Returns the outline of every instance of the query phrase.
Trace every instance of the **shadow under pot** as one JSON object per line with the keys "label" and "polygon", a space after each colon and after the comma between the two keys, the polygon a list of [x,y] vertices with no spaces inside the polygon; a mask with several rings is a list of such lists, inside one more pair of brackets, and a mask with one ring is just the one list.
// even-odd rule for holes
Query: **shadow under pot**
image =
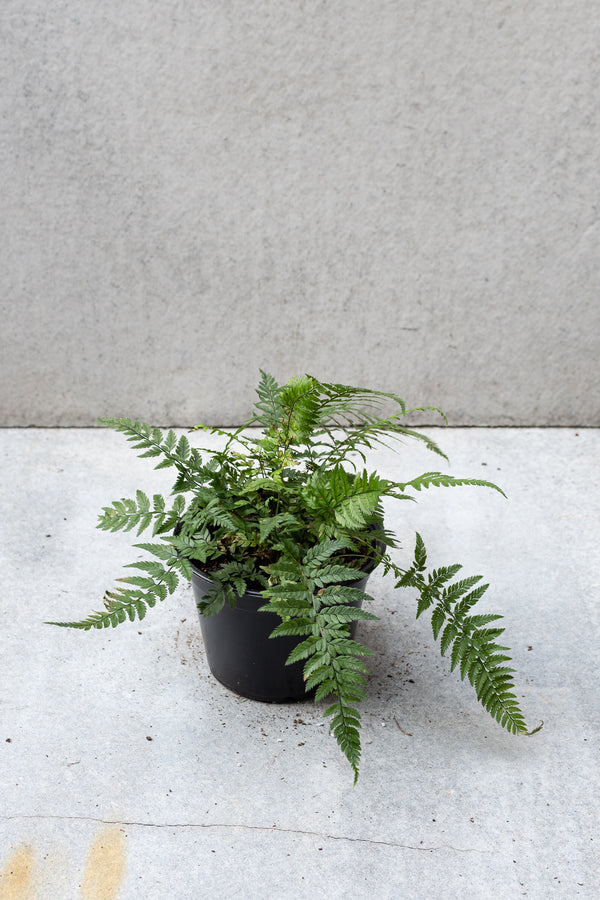
{"label": "shadow under pot", "polygon": [[[303,673],[304,660],[286,666],[286,661],[291,651],[306,638],[280,636],[273,638],[268,637],[282,621],[275,613],[257,611],[267,602],[258,591],[247,591],[237,602],[233,609],[226,603],[220,612],[210,617],[200,615],[201,628],[209,667],[212,674],[224,686],[244,697],[262,702],[283,703],[309,699],[312,695],[305,692]],[[191,559],[193,573],[192,584],[196,605],[204,600],[213,583]],[[364,592],[369,575],[367,572],[364,577],[350,585]],[[357,622],[351,622],[350,633],[354,638]],[[361,600],[351,604],[358,607],[363,606]]]}

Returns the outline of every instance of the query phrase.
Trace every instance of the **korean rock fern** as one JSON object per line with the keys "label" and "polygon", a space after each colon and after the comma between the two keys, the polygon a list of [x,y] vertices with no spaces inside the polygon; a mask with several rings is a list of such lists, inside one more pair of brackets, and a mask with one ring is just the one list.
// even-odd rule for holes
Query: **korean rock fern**
{"label": "korean rock fern", "polygon": [[367,468],[367,450],[407,439],[419,440],[427,450],[444,459],[445,455],[429,437],[402,424],[410,411],[396,394],[319,381],[311,376],[298,377],[281,386],[270,375],[261,371],[254,416],[240,428],[229,432],[197,425],[220,438],[222,450],[192,448],[188,439],[126,418],[101,420],[105,425],[123,434],[141,458],[156,459],[156,468],[173,468],[175,477],[170,499],[137,491],[135,497],[118,499],[102,510],[97,527],[107,531],[151,532],[152,539],[134,544],[149,557],[129,564],[133,571],[104,594],[104,609],[80,621],[52,623],[80,629],[103,628],[146,617],[147,610],[174,592],[181,578],[190,580],[196,570],[210,578],[210,586],[197,605],[203,617],[220,616],[250,590],[263,596],[258,613],[276,614],[278,624],[271,634],[273,640],[294,638],[287,664],[301,664],[305,689],[318,702],[327,701],[324,714],[357,779],[360,759],[360,703],[364,700],[370,650],[353,637],[357,621],[377,618],[361,606],[372,599],[355,585],[379,563],[399,586],[417,591],[417,617],[429,610],[433,634],[454,669],[471,682],[482,705],[508,732],[529,734],[515,695],[513,677],[497,614],[472,612],[487,588],[478,576],[458,578],[459,565],[428,570],[424,541],[417,533],[413,565],[404,570],[392,558],[396,538],[384,527],[383,500],[414,501],[416,492],[433,487],[482,486],[503,492],[490,482],[429,471],[409,482],[390,481]]}

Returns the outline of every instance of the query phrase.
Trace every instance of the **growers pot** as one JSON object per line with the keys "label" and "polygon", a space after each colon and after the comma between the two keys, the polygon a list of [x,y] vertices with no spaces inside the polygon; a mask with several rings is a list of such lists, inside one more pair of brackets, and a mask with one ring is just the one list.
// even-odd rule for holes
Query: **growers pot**
{"label": "growers pot", "polygon": [[[293,648],[305,638],[283,636],[270,639],[269,635],[282,621],[275,613],[257,611],[267,602],[258,591],[247,591],[237,602],[233,609],[226,603],[220,612],[210,617],[200,615],[201,626],[209,667],[214,677],[226,687],[247,698],[264,702],[283,703],[307,699],[303,676],[304,660],[286,666],[286,660]],[[205,597],[213,583],[191,559],[193,574],[192,582],[195,600],[198,605]],[[365,589],[369,573],[365,573],[364,577],[350,585],[360,590]],[[355,635],[356,621],[350,624],[351,636]],[[351,605],[362,606],[362,600]]]}

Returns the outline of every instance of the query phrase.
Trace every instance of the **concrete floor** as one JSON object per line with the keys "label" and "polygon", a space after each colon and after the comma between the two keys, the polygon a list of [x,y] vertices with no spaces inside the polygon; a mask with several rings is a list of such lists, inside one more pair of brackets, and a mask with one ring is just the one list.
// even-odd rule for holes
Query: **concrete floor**
{"label": "concrete floor", "polygon": [[[419,503],[390,505],[389,522],[404,542],[397,559],[408,562],[416,529],[423,535],[433,564],[463,562],[466,574],[482,573],[491,584],[484,609],[504,613],[522,707],[531,726],[544,719],[544,730],[530,738],[514,738],[495,724],[437,651],[426,616],[416,621],[413,597],[375,574],[368,585],[381,621],[362,624],[358,636],[377,651],[363,713],[363,760],[358,787],[315,705],[270,706],[245,700],[225,690],[209,673],[190,587],[183,587],[141,623],[126,623],[115,630],[85,633],[45,626],[44,620],[81,618],[101,606],[102,593],[140,552],[130,550],[130,536],[99,533],[94,526],[100,508],[140,487],[150,492],[168,488],[172,477],[137,459],[121,436],[102,430],[26,430],[0,430],[3,600],[1,610],[0,774],[0,900],[124,900],[182,898],[434,898],[600,898],[598,755],[599,710],[597,664],[599,645],[600,432],[596,430],[430,429],[451,457],[451,474],[497,480],[510,499],[482,488],[436,489],[417,495]],[[387,450],[372,454],[368,465],[402,481],[443,462],[411,444],[395,458]]]}

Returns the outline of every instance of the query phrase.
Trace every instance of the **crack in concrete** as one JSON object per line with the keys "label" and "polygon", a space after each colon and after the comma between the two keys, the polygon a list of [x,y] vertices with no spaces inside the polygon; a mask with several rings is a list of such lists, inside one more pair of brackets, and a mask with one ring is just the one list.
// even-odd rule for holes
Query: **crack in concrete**
{"label": "crack in concrete", "polygon": [[184,829],[235,829],[310,836],[325,840],[345,841],[426,852],[433,852],[445,849],[461,853],[489,853],[492,851],[476,848],[460,848],[447,844],[442,844],[438,846],[421,846],[407,845],[397,842],[330,834],[322,832],[273,826],[265,826],[234,823],[159,823],[104,819],[99,817],[87,816],[64,816],[52,814],[17,814],[13,815],[0,815],[0,821],[32,819],[93,822],[105,825],[114,825],[131,827]]}

